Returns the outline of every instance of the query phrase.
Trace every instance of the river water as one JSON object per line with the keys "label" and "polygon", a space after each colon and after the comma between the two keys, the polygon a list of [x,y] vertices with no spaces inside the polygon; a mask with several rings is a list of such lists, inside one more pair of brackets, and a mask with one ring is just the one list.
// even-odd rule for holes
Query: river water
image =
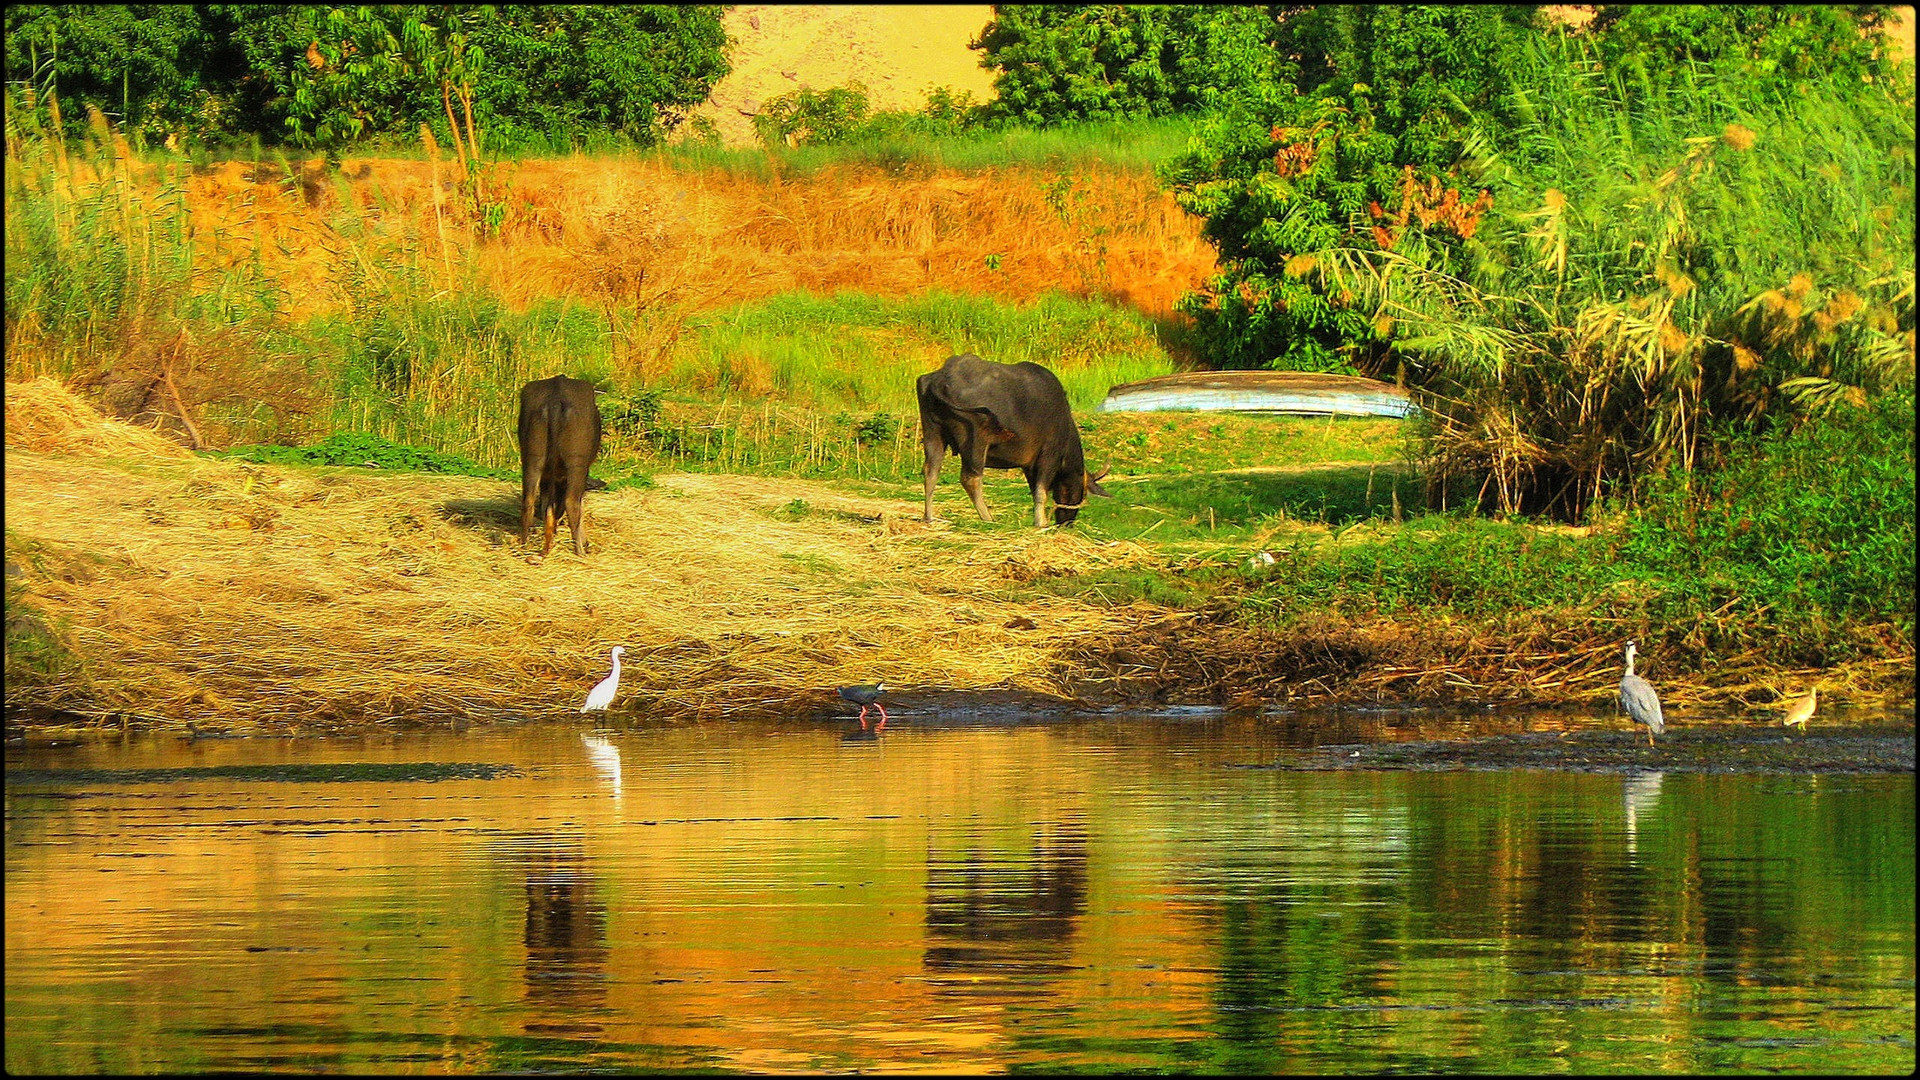
{"label": "river water", "polygon": [[1477,1071],[1913,1071],[1916,1062],[1914,774],[1588,773],[1538,769],[1301,771],[1276,768],[1275,725],[1214,717],[1120,716],[1043,722],[898,715],[877,739],[848,723],[718,723],[614,732],[534,722],[448,733],[321,739],[126,737],[7,749],[5,1063],[9,1073],[301,1070],[403,1072],[618,1069],[1001,1071],[1019,1068],[1226,1072]]}

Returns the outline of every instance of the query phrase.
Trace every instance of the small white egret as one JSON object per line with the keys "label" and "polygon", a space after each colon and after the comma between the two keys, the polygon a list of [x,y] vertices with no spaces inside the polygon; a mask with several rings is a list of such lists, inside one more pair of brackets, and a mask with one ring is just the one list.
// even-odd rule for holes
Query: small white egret
{"label": "small white egret", "polygon": [[607,710],[617,692],[620,674],[620,658],[624,651],[623,647],[617,646],[611,650],[612,666],[611,673],[590,691],[582,708],[581,712],[602,711]]}

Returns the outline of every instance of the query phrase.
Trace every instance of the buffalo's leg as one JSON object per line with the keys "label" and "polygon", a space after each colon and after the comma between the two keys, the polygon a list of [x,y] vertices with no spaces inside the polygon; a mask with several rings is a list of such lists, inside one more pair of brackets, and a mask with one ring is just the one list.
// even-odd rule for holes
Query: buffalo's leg
{"label": "buffalo's leg", "polygon": [[925,458],[923,487],[925,496],[923,520],[930,525],[935,520],[933,506],[934,493],[945,454],[944,442],[936,440],[923,440],[923,446]]}
{"label": "buffalo's leg", "polygon": [[523,481],[521,527],[521,541],[523,550],[530,544],[532,523],[537,515],[545,456],[545,440],[543,434],[536,431],[524,434],[522,439]]}
{"label": "buffalo's leg", "polygon": [[1031,483],[1031,491],[1033,502],[1033,513],[1034,525],[1037,529],[1046,527],[1045,514],[1045,506],[1047,491],[1037,480]]}
{"label": "buffalo's leg", "polygon": [[543,485],[542,499],[541,503],[543,510],[543,556],[550,554],[556,529],[557,492],[553,490],[551,485]]}
{"label": "buffalo's leg", "polygon": [[538,491],[538,478],[526,480],[523,489],[521,523],[521,541],[523,550],[530,545],[532,525],[537,513]]}
{"label": "buffalo's leg", "polygon": [[982,474],[978,472],[970,473],[963,472],[961,484],[971,499],[980,519],[989,523],[994,519],[984,499]]}
{"label": "buffalo's leg", "polygon": [[587,547],[584,532],[584,498],[589,464],[583,461],[574,461],[567,464],[566,513],[576,555],[585,557]]}
{"label": "buffalo's leg", "polygon": [[993,517],[984,497],[982,481],[986,458],[986,447],[984,441],[977,432],[972,432],[961,448],[962,467],[961,482],[982,521],[991,522]]}

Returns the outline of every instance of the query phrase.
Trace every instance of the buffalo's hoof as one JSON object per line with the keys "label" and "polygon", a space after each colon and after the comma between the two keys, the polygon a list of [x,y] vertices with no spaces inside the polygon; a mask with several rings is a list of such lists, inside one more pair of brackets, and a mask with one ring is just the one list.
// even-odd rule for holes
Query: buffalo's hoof
{"label": "buffalo's hoof", "polygon": [[529,565],[537,566],[542,564],[545,560],[544,556],[537,554],[530,554],[525,557],[526,561]]}

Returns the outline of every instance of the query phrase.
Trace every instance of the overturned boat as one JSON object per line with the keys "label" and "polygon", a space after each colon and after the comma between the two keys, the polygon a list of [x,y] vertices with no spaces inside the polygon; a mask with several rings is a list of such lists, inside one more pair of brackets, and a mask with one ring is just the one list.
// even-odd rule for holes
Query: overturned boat
{"label": "overturned boat", "polygon": [[1392,383],[1361,377],[1331,374],[1273,371],[1198,371],[1162,376],[1111,387],[1100,409],[1104,412],[1160,411],[1175,410],[1261,412],[1286,414],[1403,417],[1418,411],[1405,389]]}

